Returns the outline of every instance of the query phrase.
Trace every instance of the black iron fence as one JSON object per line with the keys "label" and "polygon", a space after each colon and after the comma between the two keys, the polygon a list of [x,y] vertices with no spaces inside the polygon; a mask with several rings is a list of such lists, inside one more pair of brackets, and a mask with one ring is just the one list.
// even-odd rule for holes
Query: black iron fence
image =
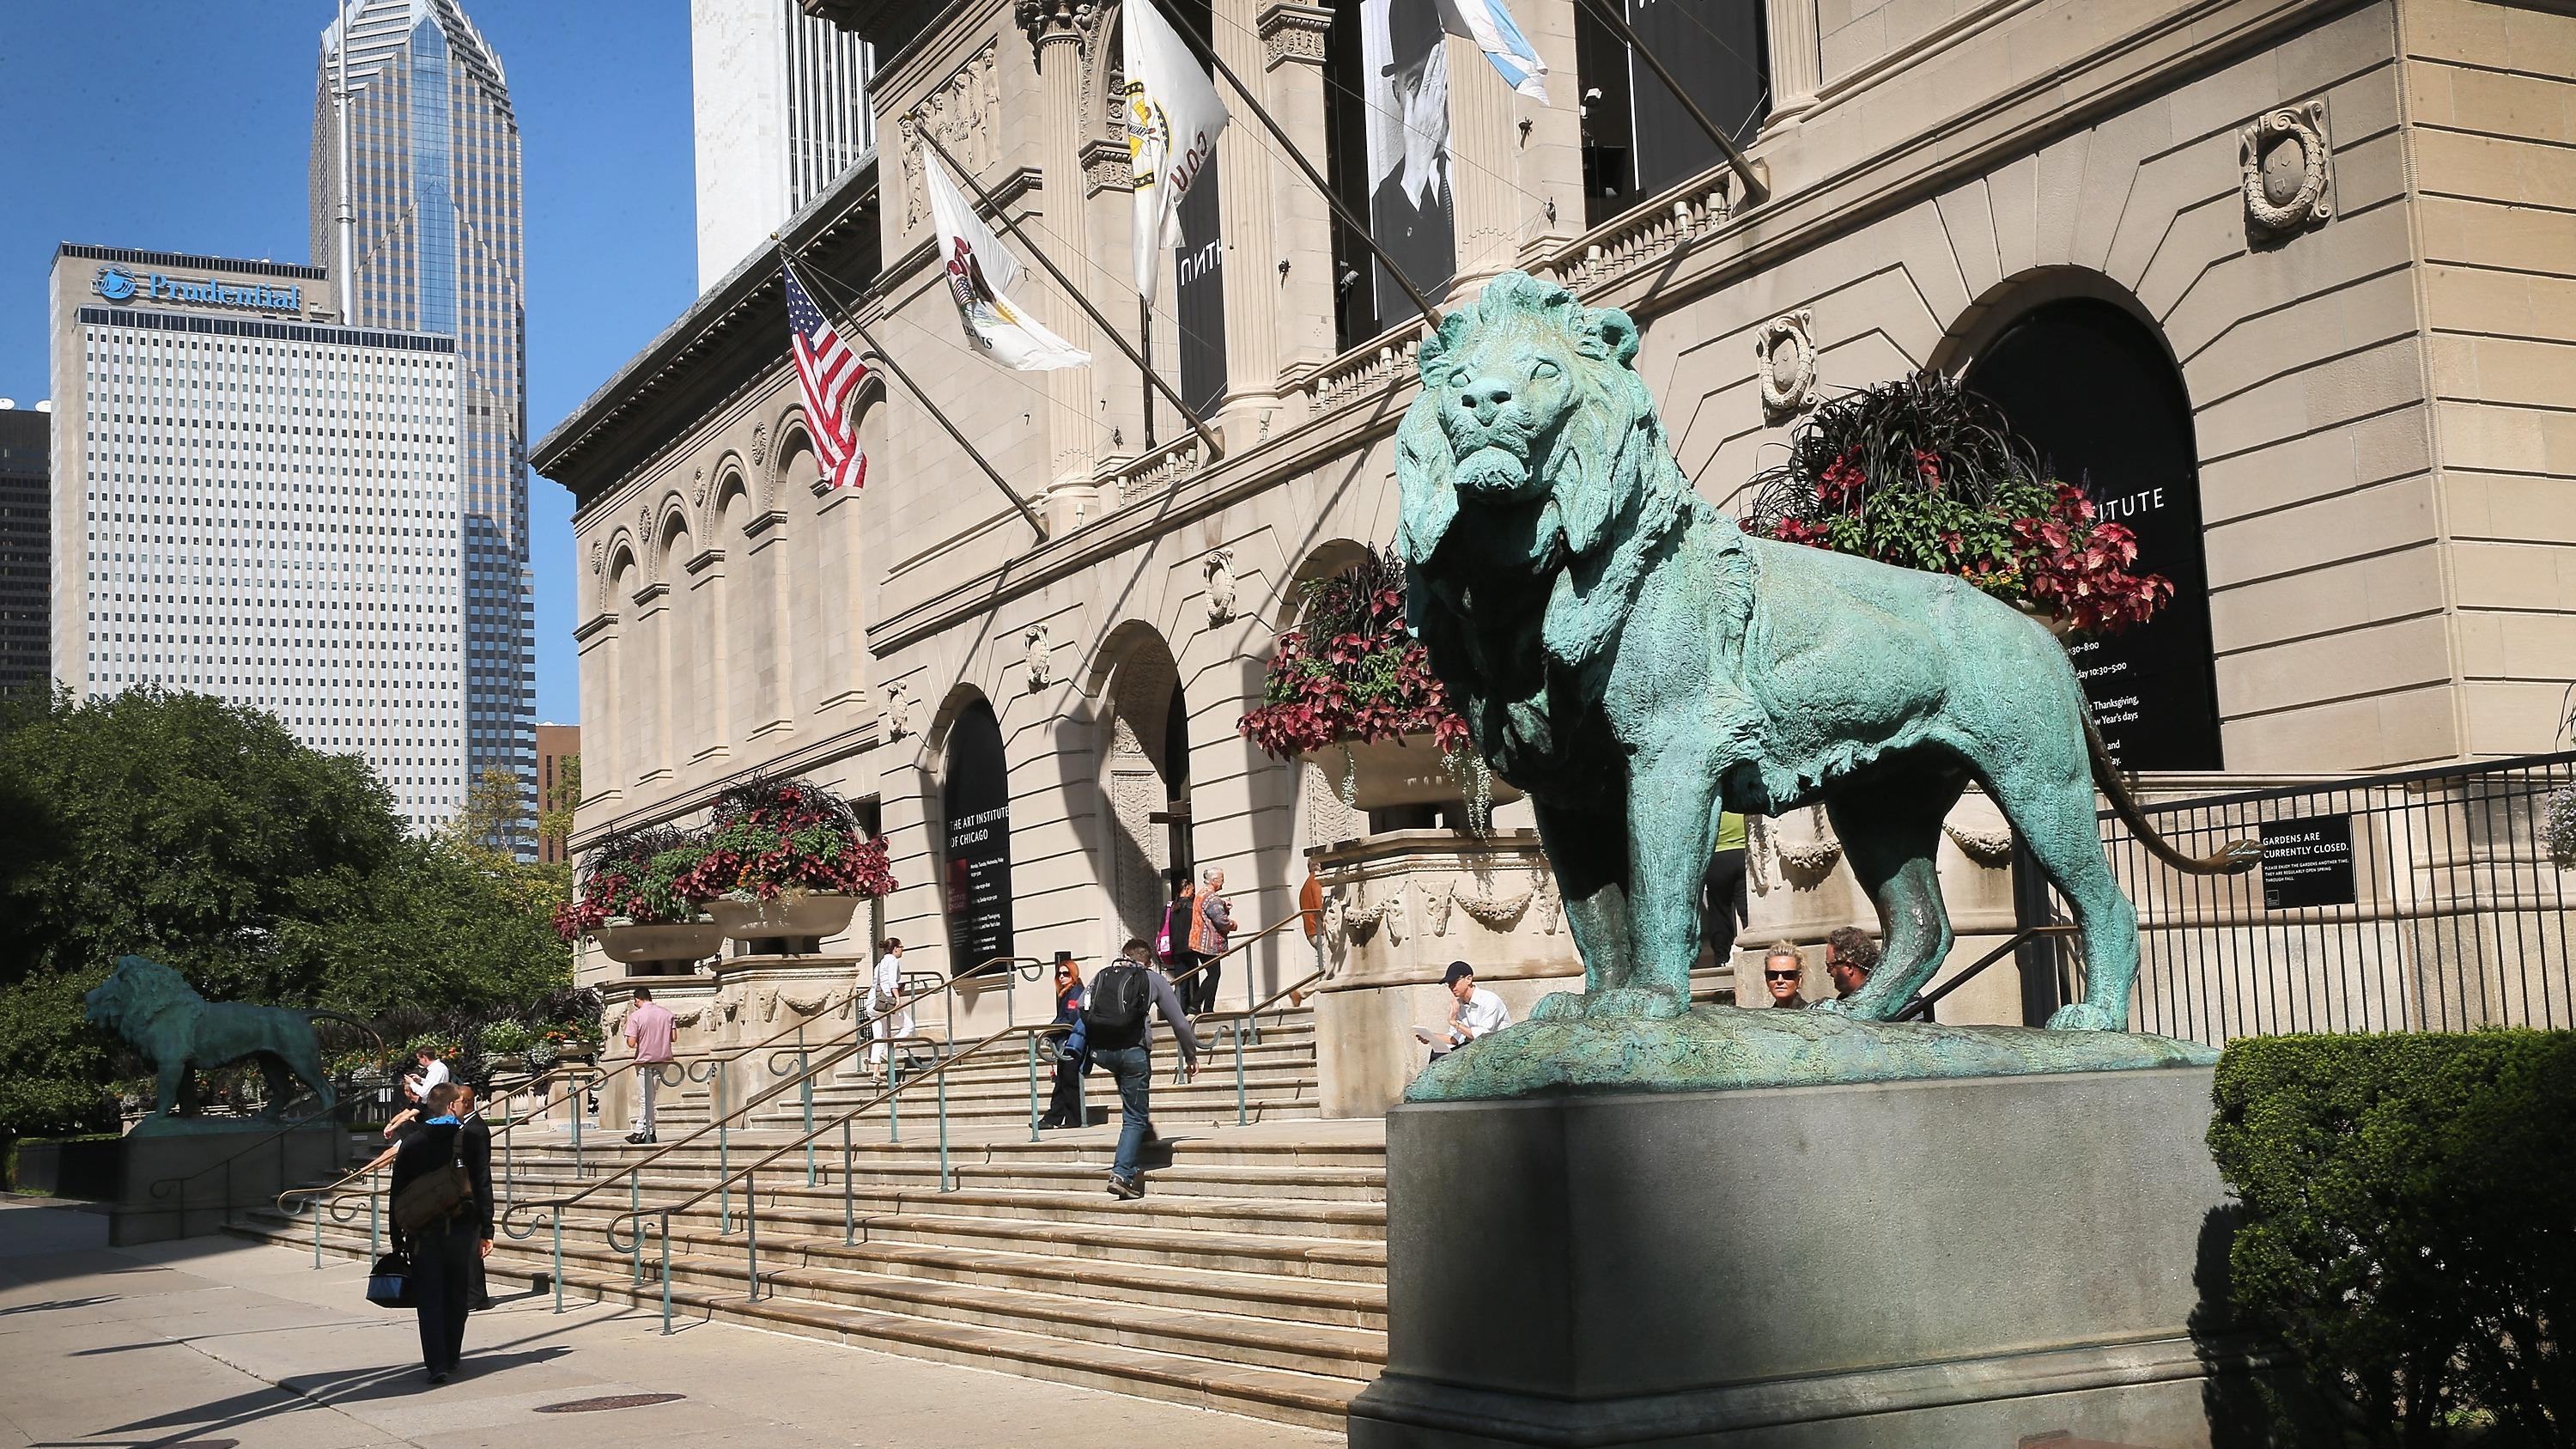
{"label": "black iron fence", "polygon": [[2235,1036],[2304,1032],[2464,1030],[2493,1025],[2576,1027],[2576,925],[2568,920],[2576,873],[2553,864],[2541,830],[2549,796],[2576,781],[2576,752],[2144,804],[2154,828],[2187,854],[2207,855],[2229,840],[2258,839],[2266,851],[2261,868],[2234,877],[2193,876],[2158,862],[2112,812],[2102,812],[2103,841],[2115,871],[2140,913],[2142,965],[2132,1015],[2134,1029],[2216,1044]]}

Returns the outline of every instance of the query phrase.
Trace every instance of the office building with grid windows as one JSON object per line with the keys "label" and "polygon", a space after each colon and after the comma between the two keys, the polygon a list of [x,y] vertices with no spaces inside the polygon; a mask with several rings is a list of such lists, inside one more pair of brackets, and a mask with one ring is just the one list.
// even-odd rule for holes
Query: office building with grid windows
{"label": "office building with grid windows", "polygon": [[82,698],[152,684],[218,696],[275,713],[308,745],[365,757],[416,829],[439,823],[463,805],[468,781],[463,502],[453,409],[460,361],[451,335],[327,325],[323,268],[64,244],[55,255],[50,286],[55,455],[51,546],[53,675]]}
{"label": "office building with grid windows", "polygon": [[768,245],[770,234],[859,163],[874,147],[874,129],[867,97],[874,55],[867,42],[801,10],[795,0],[690,0],[691,68],[699,284],[702,292],[712,288],[750,254]]}
{"label": "office building with grid windows", "polygon": [[11,399],[0,399],[0,691],[49,679],[49,616],[50,418],[47,403],[21,409]]}
{"label": "office building with grid windows", "polygon": [[313,257],[342,280],[335,299],[348,326],[451,336],[458,390],[450,406],[463,499],[464,619],[470,777],[500,766],[516,775],[531,802],[535,787],[532,576],[528,564],[521,168],[518,130],[501,61],[455,0],[347,0],[321,36],[309,191]]}

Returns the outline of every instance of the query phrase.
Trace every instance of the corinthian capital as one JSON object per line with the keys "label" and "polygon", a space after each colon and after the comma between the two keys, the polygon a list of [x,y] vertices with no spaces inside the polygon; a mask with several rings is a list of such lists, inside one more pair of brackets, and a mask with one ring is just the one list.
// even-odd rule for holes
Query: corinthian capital
{"label": "corinthian capital", "polygon": [[1069,39],[1087,43],[1099,21],[1099,0],[1014,0],[1017,21],[1028,33],[1033,45],[1042,47],[1052,40]]}

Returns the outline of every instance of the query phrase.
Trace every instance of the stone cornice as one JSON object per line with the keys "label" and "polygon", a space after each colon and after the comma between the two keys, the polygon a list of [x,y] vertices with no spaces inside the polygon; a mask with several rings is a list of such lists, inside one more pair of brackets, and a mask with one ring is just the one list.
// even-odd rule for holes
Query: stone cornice
{"label": "stone cornice", "polygon": [[572,633],[573,640],[577,643],[585,642],[612,627],[619,621],[619,615],[613,611],[603,612],[576,626]]}
{"label": "stone cornice", "polygon": [[1099,25],[1099,0],[1014,0],[1014,20],[1028,35],[1033,45],[1042,46],[1057,40],[1082,40]]}
{"label": "stone cornice", "polygon": [[688,574],[695,575],[723,562],[726,555],[723,547],[709,547],[696,554],[685,563],[684,568]]}
{"label": "stone cornice", "polygon": [[654,580],[637,589],[632,596],[633,602],[639,606],[665,598],[669,592],[669,584],[662,580]]}
{"label": "stone cornice", "polygon": [[[1615,276],[1586,291],[1587,304],[1623,306],[1643,322],[1913,205],[2060,135],[2082,130],[2142,98],[2350,7],[2348,0],[2204,0],[2061,67],[1910,135],[1903,143],[1731,217],[1719,230],[1649,277]],[[869,650],[880,658],[1304,473],[1392,433],[1417,384],[1403,377],[1387,389],[1335,408],[1190,476],[1171,492],[1143,495],[1087,526],[909,606],[867,628]]]}

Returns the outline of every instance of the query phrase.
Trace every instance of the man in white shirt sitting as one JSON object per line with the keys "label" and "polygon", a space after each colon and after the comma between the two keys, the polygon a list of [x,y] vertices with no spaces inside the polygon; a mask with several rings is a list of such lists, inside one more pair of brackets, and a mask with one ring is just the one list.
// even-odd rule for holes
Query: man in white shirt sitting
{"label": "man in white shirt sitting", "polygon": [[424,1046],[415,1053],[416,1070],[404,1078],[404,1087],[407,1095],[416,1103],[425,1103],[430,1090],[451,1080],[450,1068],[430,1049]]}
{"label": "man in white shirt sitting", "polygon": [[1472,966],[1462,960],[1451,962],[1444,976],[1444,984],[1457,1003],[1443,1032],[1425,1035],[1431,1047],[1434,1060],[1474,1039],[1501,1029],[1511,1023],[1508,1009],[1496,993],[1476,986]]}

